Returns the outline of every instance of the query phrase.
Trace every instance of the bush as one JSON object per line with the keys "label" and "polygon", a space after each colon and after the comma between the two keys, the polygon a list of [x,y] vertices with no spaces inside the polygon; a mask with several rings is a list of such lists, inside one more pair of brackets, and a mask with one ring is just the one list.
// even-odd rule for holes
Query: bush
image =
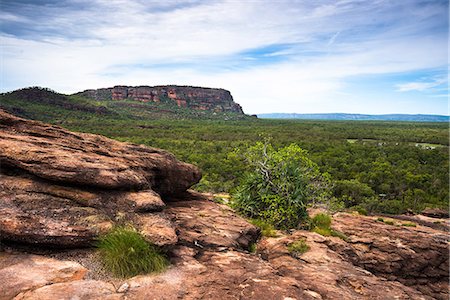
{"label": "bush", "polygon": [[276,237],[277,235],[276,231],[273,226],[273,225],[263,220],[255,219],[253,219],[249,222],[261,229],[261,235],[265,237]]}
{"label": "bush", "polygon": [[329,179],[320,173],[317,165],[308,158],[306,151],[295,144],[276,150],[268,143],[259,142],[254,146],[249,148],[245,155],[248,164],[251,170],[245,174],[244,179],[233,194],[232,206],[246,217],[265,220],[279,229],[298,228],[301,222],[307,220],[308,216],[306,211],[307,205],[319,202],[323,202],[329,198]]}
{"label": "bush", "polygon": [[310,249],[309,245],[307,244],[305,239],[301,239],[299,240],[294,242],[288,245],[287,249],[292,256],[297,258],[298,257],[302,254],[306,252]]}
{"label": "bush", "polygon": [[146,273],[162,271],[168,264],[167,259],[162,255],[157,247],[145,241],[143,237],[135,230],[131,228],[120,227],[116,227],[109,233],[99,238],[97,245],[102,262],[105,268],[116,276],[124,278]]}
{"label": "bush", "polygon": [[322,213],[320,213],[316,215],[311,219],[311,227],[314,228],[318,227],[319,228],[325,229],[330,228],[332,220],[330,216],[326,214]]}

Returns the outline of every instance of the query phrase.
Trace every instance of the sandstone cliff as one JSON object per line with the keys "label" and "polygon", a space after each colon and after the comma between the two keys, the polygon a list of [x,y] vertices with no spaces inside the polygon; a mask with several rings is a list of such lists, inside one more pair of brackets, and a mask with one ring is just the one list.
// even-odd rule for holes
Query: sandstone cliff
{"label": "sandstone cliff", "polygon": [[231,112],[243,114],[242,108],[239,104],[235,103],[229,91],[222,89],[170,85],[168,86],[139,86],[135,87],[125,86],[116,86],[112,88],[89,90],[84,91],[77,94],[78,95],[98,100],[123,100],[127,99],[144,102],[167,102],[176,104],[179,107],[184,107],[199,110],[207,110],[217,112]]}
{"label": "sandstone cliff", "polygon": [[[49,299],[281,299],[448,299],[449,235],[445,229],[419,225],[412,227],[401,226],[401,222],[387,224],[371,217],[342,213],[333,215],[333,228],[347,235],[346,240],[301,230],[278,232],[278,237],[260,238],[260,230],[237,215],[228,206],[212,202],[212,196],[186,190],[200,179],[200,172],[196,167],[179,161],[172,155],[162,150],[119,142],[95,135],[70,132],[59,127],[22,119],[0,111],[0,280],[0,299]],[[92,243],[98,235],[107,231],[115,224],[124,220],[133,224],[147,240],[165,248],[172,265],[161,274],[140,275],[127,279],[114,278],[102,269]],[[288,245],[302,238],[311,249],[300,255],[291,255]]]}

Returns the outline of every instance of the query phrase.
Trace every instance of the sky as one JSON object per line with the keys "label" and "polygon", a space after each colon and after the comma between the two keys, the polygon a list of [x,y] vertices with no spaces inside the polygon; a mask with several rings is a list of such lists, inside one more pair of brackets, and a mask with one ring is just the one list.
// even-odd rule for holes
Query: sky
{"label": "sky", "polygon": [[186,1],[104,0],[0,0],[0,34],[1,66],[0,91],[4,92],[31,86],[43,86],[67,94],[89,89],[126,85],[160,85],[171,84],[210,87],[228,89],[246,113],[332,113],[336,112],[377,114],[394,113],[448,115],[448,30],[449,4],[447,0],[296,0]]}

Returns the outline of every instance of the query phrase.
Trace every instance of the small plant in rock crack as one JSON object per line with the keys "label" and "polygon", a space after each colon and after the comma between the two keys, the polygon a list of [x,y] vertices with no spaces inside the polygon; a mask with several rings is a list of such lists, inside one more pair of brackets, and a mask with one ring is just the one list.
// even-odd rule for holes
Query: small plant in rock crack
{"label": "small plant in rock crack", "polygon": [[125,227],[115,227],[112,231],[100,237],[96,245],[99,251],[101,260],[105,268],[116,276],[123,278],[154,272],[159,272],[165,269],[169,262],[157,246],[149,243],[133,228]]}
{"label": "small plant in rock crack", "polygon": [[288,245],[287,248],[289,252],[294,258],[298,258],[299,257],[310,249],[310,246],[307,244],[305,239],[300,239]]}

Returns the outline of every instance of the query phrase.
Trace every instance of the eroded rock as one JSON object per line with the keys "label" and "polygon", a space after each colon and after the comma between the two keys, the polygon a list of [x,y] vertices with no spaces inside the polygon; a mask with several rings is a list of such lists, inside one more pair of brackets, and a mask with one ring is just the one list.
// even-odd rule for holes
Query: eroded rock
{"label": "eroded rock", "polygon": [[332,249],[344,256],[353,263],[377,275],[392,280],[397,280],[409,286],[414,287],[426,294],[438,299],[448,299],[449,261],[449,237],[448,232],[442,231],[419,225],[412,227],[400,226],[405,221],[393,220],[394,225],[385,224],[372,217],[357,216],[341,213],[334,216],[333,227],[350,237],[349,243],[341,244],[328,244]]}
{"label": "eroded rock", "polygon": [[173,196],[181,193],[201,178],[200,171],[195,166],[178,161],[173,155],[163,150],[119,142],[97,135],[70,132],[62,128],[19,118],[0,110],[0,240],[61,247],[82,247],[91,246],[98,236],[107,232],[116,224],[122,225],[131,223],[140,228],[148,240],[158,245],[163,246],[175,244],[177,239],[174,227],[160,212],[166,207],[161,197]]}
{"label": "eroded rock", "polygon": [[151,189],[163,195],[170,195],[182,192],[200,180],[201,175],[199,169],[192,165],[178,161],[172,154],[163,150],[120,142],[97,135],[71,132],[62,128],[16,117],[0,110],[0,163],[3,168],[10,167],[24,170],[39,177],[54,181],[90,187],[112,189]]}
{"label": "eroded rock", "polygon": [[207,196],[197,193],[191,193],[185,196],[191,200],[185,201],[176,201],[168,203],[168,207],[165,211],[173,220],[178,232],[178,236],[181,244],[193,246],[201,249],[210,248],[226,248],[243,249],[247,250],[252,243],[256,242],[259,235],[259,229],[238,216],[232,209],[225,205],[215,203],[209,200]]}
{"label": "eroded rock", "polygon": [[1,280],[0,297],[1,300],[9,300],[22,293],[35,288],[55,283],[66,282],[82,279],[88,270],[76,262],[68,261],[63,261],[36,255],[18,254],[19,253],[11,254],[0,251],[0,276]]}

